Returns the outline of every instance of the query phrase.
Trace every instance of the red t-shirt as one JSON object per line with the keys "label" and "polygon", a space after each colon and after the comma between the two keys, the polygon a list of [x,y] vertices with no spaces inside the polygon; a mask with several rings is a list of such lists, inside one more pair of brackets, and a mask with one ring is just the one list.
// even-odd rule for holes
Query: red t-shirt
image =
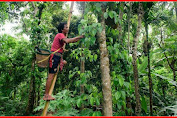
{"label": "red t-shirt", "polygon": [[66,38],[64,34],[62,33],[58,33],[55,37],[53,43],[51,47],[51,51],[53,51],[53,52],[59,49],[60,47],[61,49],[57,52],[62,53],[63,53],[63,48],[64,42],[60,40],[63,40],[61,39]]}

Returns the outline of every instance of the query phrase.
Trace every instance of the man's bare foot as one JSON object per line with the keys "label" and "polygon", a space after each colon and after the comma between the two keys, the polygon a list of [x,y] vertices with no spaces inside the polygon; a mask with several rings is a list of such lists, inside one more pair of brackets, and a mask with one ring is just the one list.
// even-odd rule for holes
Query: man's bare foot
{"label": "man's bare foot", "polygon": [[47,101],[51,100],[55,100],[55,98],[50,95],[45,94],[43,98],[43,100]]}
{"label": "man's bare foot", "polygon": [[63,63],[64,65],[68,63],[67,62],[66,60],[63,60]]}

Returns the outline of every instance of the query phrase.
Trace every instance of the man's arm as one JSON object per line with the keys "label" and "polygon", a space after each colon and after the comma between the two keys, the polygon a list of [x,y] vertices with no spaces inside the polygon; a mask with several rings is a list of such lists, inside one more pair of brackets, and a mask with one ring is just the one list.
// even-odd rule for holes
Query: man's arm
{"label": "man's arm", "polygon": [[78,41],[82,38],[84,38],[84,36],[83,35],[79,36],[72,38],[65,38],[61,40],[64,41],[66,43],[73,43]]}

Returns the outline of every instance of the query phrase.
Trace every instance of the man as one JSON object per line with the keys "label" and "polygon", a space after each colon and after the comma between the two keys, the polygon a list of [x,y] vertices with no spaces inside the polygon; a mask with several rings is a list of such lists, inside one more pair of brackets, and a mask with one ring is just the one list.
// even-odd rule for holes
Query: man
{"label": "man", "polygon": [[[66,34],[67,34],[69,30],[66,23],[60,23],[58,27],[58,29],[57,27],[59,33],[55,36],[51,49],[52,53],[53,52],[59,49],[60,49],[59,51],[54,54],[53,53],[50,57],[49,64],[49,74],[47,79],[45,91],[45,96],[44,94],[43,100],[55,100],[55,98],[50,95],[49,94],[49,90],[52,83],[52,81],[56,72],[57,72],[57,68],[59,63],[61,59],[61,56],[59,56],[63,53],[63,49],[64,43],[73,43],[78,41],[82,38],[84,38],[84,36],[82,35],[77,37],[71,38],[66,38]],[[63,61],[64,64],[66,64],[66,61]]]}

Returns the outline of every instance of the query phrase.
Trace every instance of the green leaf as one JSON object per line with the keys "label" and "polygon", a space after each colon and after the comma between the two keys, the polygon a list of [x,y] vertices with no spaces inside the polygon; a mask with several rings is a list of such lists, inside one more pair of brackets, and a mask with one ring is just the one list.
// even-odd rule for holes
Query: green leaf
{"label": "green leaf", "polygon": [[108,13],[106,11],[104,14],[104,18],[107,19],[108,17]]}
{"label": "green leaf", "polygon": [[80,78],[83,78],[85,75],[85,73],[81,73],[80,76]]}
{"label": "green leaf", "polygon": [[89,59],[91,63],[93,60],[93,55],[90,55]]}
{"label": "green leaf", "polygon": [[112,37],[108,37],[109,40],[112,44],[113,42],[113,38]]}
{"label": "green leaf", "polygon": [[116,15],[114,15],[114,23],[117,24],[118,22],[118,16]]}
{"label": "green leaf", "polygon": [[121,91],[121,93],[124,99],[126,98],[126,96],[125,91]]}
{"label": "green leaf", "polygon": [[144,57],[143,62],[139,67],[138,69],[141,74],[143,71],[145,71],[146,67],[147,69],[148,61],[148,57]]}
{"label": "green leaf", "polygon": [[100,102],[98,98],[94,99],[96,100],[96,105],[100,105]]}
{"label": "green leaf", "polygon": [[80,107],[82,103],[81,99],[78,99],[77,102],[77,107]]}
{"label": "green leaf", "polygon": [[91,32],[93,37],[94,36],[95,36],[97,31],[93,28],[92,28]]}
{"label": "green leaf", "polygon": [[118,109],[122,109],[120,108],[122,107],[119,101],[117,104]]}
{"label": "green leaf", "polygon": [[98,29],[98,30],[100,34],[103,28],[100,26]]}
{"label": "green leaf", "polygon": [[117,78],[119,79],[119,83],[121,87],[123,86],[124,82],[124,78],[120,75],[118,75]]}
{"label": "green leaf", "polygon": [[117,101],[121,96],[121,94],[118,90],[115,94],[115,97]]}
{"label": "green leaf", "polygon": [[81,83],[81,80],[77,80],[76,82],[76,86],[79,87]]}
{"label": "green leaf", "polygon": [[125,101],[122,101],[123,107],[126,108],[126,104]]}
{"label": "green leaf", "polygon": [[128,82],[124,82],[124,86],[127,88],[131,87],[130,86],[130,83]]}
{"label": "green leaf", "polygon": [[93,23],[92,26],[96,28],[97,27],[97,23]]}
{"label": "green leaf", "polygon": [[87,21],[83,19],[79,22],[81,22],[81,24],[86,24]]}
{"label": "green leaf", "polygon": [[92,45],[95,44],[96,38],[95,37],[91,37],[91,40],[90,41]]}
{"label": "green leaf", "polygon": [[108,13],[111,19],[115,16],[114,15],[113,11],[109,11]]}
{"label": "green leaf", "polygon": [[99,111],[95,111],[92,116],[102,116],[101,112]]}
{"label": "green leaf", "polygon": [[146,97],[142,97],[141,106],[142,104],[142,108],[146,113],[147,111],[147,104],[145,98]]}
{"label": "green leaf", "polygon": [[99,12],[101,12],[101,4],[99,3],[94,4],[96,5],[96,10]]}
{"label": "green leaf", "polygon": [[97,59],[97,54],[95,54],[94,57],[94,61],[98,60]]}
{"label": "green leaf", "polygon": [[83,84],[87,83],[86,75],[85,77],[84,75],[81,79],[81,84]]}
{"label": "green leaf", "polygon": [[93,107],[94,103],[94,98],[92,96],[90,99],[90,103]]}

